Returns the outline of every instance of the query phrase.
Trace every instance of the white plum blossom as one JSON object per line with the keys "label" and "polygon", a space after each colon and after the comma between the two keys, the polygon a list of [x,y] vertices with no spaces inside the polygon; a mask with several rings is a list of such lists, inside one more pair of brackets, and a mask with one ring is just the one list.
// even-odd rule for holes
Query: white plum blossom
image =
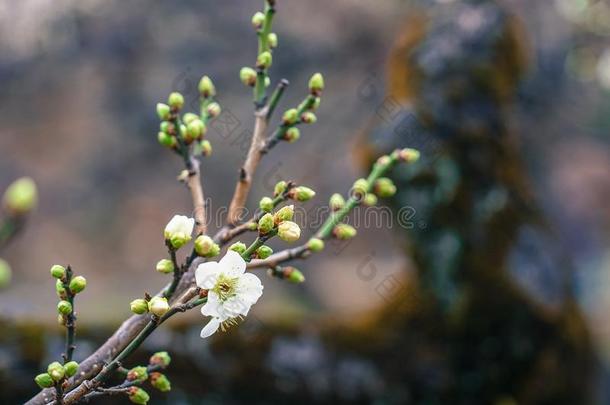
{"label": "white plum blossom", "polygon": [[213,317],[200,333],[202,338],[208,337],[218,330],[234,323],[242,317],[247,316],[251,306],[257,302],[263,291],[263,286],[259,278],[251,273],[245,273],[246,263],[239,253],[229,250],[219,262],[207,262],[199,265],[195,272],[197,286],[208,291],[207,302],[201,309],[202,315]]}
{"label": "white plum blossom", "polygon": [[174,215],[174,216],[165,227],[164,234],[166,240],[170,242],[174,249],[178,249],[191,240],[191,236],[195,223],[195,219],[179,215]]}

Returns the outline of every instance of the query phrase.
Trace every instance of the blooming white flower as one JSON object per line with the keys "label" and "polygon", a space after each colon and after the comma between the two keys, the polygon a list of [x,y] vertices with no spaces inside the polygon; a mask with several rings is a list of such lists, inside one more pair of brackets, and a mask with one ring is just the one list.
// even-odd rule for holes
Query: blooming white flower
{"label": "blooming white flower", "polygon": [[191,240],[191,236],[195,223],[195,219],[179,215],[174,215],[174,216],[165,227],[164,234],[166,240],[170,241],[171,244],[176,250]]}
{"label": "blooming white flower", "polygon": [[259,278],[251,273],[245,273],[246,263],[239,253],[232,251],[227,251],[225,256],[218,262],[207,262],[199,265],[195,272],[196,283],[199,287],[208,291],[207,302],[201,309],[202,315],[213,317],[201,332],[201,338],[207,338],[221,328],[234,323],[240,318],[247,315],[251,306],[257,302],[263,291],[263,286]]}

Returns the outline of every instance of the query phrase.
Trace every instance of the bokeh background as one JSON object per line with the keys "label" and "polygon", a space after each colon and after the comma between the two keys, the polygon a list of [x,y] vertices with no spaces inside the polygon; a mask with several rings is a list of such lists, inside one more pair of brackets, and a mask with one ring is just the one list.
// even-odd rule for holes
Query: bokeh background
{"label": "bokeh background", "polygon": [[[268,369],[270,385],[255,392],[231,372],[235,358],[221,354],[232,350],[197,338],[204,320],[195,312],[151,338],[144,350],[174,347],[179,357],[171,395],[152,394],[155,402],[179,403],[310,400],[379,403],[572,403],[570,392],[585,403],[610,402],[610,331],[608,327],[610,270],[608,245],[610,180],[608,133],[610,122],[610,2],[603,0],[438,0],[434,1],[282,0],[273,26],[280,39],[272,70],[272,79],[288,78],[291,84],[280,107],[288,108],[304,97],[309,76],[320,70],[327,82],[316,125],[304,128],[302,139],[294,145],[281,144],[261,164],[250,201],[253,207],[283,177],[315,188],[319,199],[304,206],[311,212],[325,204],[330,193],[347,191],[354,179],[363,175],[372,156],[395,146],[421,148],[425,155],[415,172],[394,174],[405,187],[415,189],[434,172],[437,191],[400,194],[390,204],[394,211],[389,221],[359,227],[358,238],[346,245],[332,244],[325,253],[298,264],[308,282],[297,287],[266,277],[264,296],[254,310],[250,326],[230,335],[233,348],[261,350],[260,366]],[[47,271],[53,263],[69,264],[90,282],[78,304],[80,337],[76,358],[85,358],[129,313],[128,302],[146,291],[155,292],[167,281],[153,267],[165,254],[161,231],[173,213],[190,214],[189,193],[175,179],[182,161],[157,144],[155,104],[176,89],[193,101],[201,74],[213,77],[224,113],[207,132],[215,152],[203,162],[203,183],[210,205],[212,230],[222,225],[217,219],[231,195],[253,123],[251,93],[238,80],[239,67],[254,64],[257,43],[249,20],[262,1],[24,0],[19,2],[0,1],[0,189],[22,175],[32,176],[39,186],[40,203],[24,231],[0,253],[14,268],[11,286],[0,291],[0,318],[5,331],[0,343],[0,400],[19,404],[37,391],[31,377],[61,351],[61,330],[56,324],[54,287]],[[479,273],[499,274],[518,298],[507,298],[497,313],[470,312],[471,318],[494,320],[478,330],[459,316],[473,289],[485,289],[489,281]],[[351,332],[355,343],[345,346],[340,335],[365,318],[381,332],[386,318],[395,338],[371,351],[367,335]],[[580,376],[547,396],[536,393],[552,376],[545,370],[566,367]],[[540,322],[515,323],[505,314],[519,313],[525,302]],[[496,207],[510,207],[509,213],[481,228],[479,220]],[[549,348],[575,354],[577,365],[558,362]],[[408,351],[411,365],[390,365],[393,351]],[[404,329],[395,328],[392,313],[418,320]],[[464,372],[463,365],[481,354],[461,340],[490,349]],[[213,387],[195,381],[218,370]],[[485,243],[496,235],[506,235],[502,248]],[[406,313],[394,306],[398,296],[410,303]],[[507,334],[520,341],[514,350],[503,344]],[[471,334],[457,334],[451,325],[462,322]],[[546,344],[569,335],[566,346]],[[481,309],[488,303],[483,299],[468,301]],[[462,250],[460,264],[447,264]],[[454,205],[453,195],[469,195]],[[497,248],[499,257],[481,255]],[[284,325],[290,325],[290,338],[285,337]],[[413,337],[416,329],[429,331]]]}

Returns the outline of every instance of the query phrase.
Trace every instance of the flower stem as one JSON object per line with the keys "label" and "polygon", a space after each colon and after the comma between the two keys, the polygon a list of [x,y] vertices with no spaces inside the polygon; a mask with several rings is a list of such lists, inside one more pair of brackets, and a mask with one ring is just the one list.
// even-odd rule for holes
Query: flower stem
{"label": "flower stem", "polygon": [[63,283],[64,290],[66,291],[66,299],[71,305],[72,310],[66,317],[66,335],[65,350],[63,356],[64,364],[71,361],[73,356],[73,353],[75,349],[74,340],[75,342],[75,325],[76,319],[74,307],[74,293],[72,293],[69,287],[70,282],[72,278],[73,273],[71,267],[67,265],[65,280]]}

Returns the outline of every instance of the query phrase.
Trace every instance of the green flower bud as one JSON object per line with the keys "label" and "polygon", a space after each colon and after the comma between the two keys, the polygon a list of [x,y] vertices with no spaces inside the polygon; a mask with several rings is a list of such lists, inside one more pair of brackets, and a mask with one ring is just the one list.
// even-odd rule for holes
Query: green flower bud
{"label": "green flower bud", "polygon": [[137,381],[142,382],[149,378],[148,377],[147,368],[143,366],[136,366],[129,370],[127,374],[127,380],[132,381]]}
{"label": "green flower bud", "polygon": [[285,221],[280,223],[278,227],[278,236],[283,240],[290,243],[297,241],[300,237],[300,231],[301,233],[300,227],[296,223],[289,221]]}
{"label": "green flower bud", "polygon": [[387,155],[382,155],[384,156],[379,157],[376,162],[378,165],[385,166],[389,165],[392,161],[392,159],[391,157]]}
{"label": "green flower bud", "polygon": [[195,250],[198,255],[205,257],[212,257],[216,256],[220,253],[220,249],[219,245],[214,242],[209,236],[205,235],[199,235],[196,239],[194,243]]}
{"label": "green flower bud", "polygon": [[324,88],[324,81],[323,77],[321,73],[316,73],[310,78],[309,85],[310,94],[318,96],[321,93]]}
{"label": "green flower bud", "polygon": [[274,187],[274,197],[276,197],[284,193],[287,187],[287,182],[285,181],[279,181]]}
{"label": "green flower bud", "polygon": [[316,195],[315,191],[310,188],[303,186],[298,186],[300,187],[293,188],[290,193],[290,197],[298,201],[303,202],[307,201],[314,197]]}
{"label": "green flower bud", "polygon": [[289,205],[281,208],[273,215],[274,223],[278,224],[284,221],[288,221],[292,220],[294,213],[294,205]]}
{"label": "green flower bud", "polygon": [[269,247],[265,245],[263,245],[256,250],[257,257],[260,259],[265,259],[269,257],[273,252],[272,248]]}
{"label": "green flower bud", "polygon": [[243,67],[240,71],[240,79],[242,83],[246,85],[251,87],[255,86],[257,75],[256,71],[253,69],[249,67]]}
{"label": "green flower bud", "polygon": [[1,259],[0,260],[0,288],[4,288],[5,287],[9,284],[11,279],[12,273],[10,266],[5,260]]}
{"label": "green flower bud", "polygon": [[56,292],[59,297],[63,299],[66,298],[67,294],[66,290],[63,283],[59,278],[58,280],[57,278],[55,288],[56,286]]}
{"label": "green flower bud", "polygon": [[49,374],[53,381],[57,382],[63,379],[65,375],[65,370],[63,366],[58,362],[53,362],[48,366],[47,371],[48,375]]}
{"label": "green flower bud", "polygon": [[141,315],[148,312],[148,302],[144,299],[136,299],[130,302],[130,309],[134,314]]}
{"label": "green flower bud", "polygon": [[270,48],[276,48],[278,45],[278,37],[276,33],[269,33],[268,36],[268,43]]}
{"label": "green flower bud", "polygon": [[174,270],[174,265],[172,261],[168,259],[163,259],[159,261],[158,261],[156,265],[156,270],[161,273],[166,274],[172,273]]}
{"label": "green flower bud", "polygon": [[345,200],[343,196],[341,194],[335,193],[330,198],[329,203],[329,207],[330,207],[332,211],[337,211],[341,209],[345,206]]}
{"label": "green flower bud", "polygon": [[211,143],[207,140],[204,140],[200,142],[201,154],[204,156],[210,156],[212,153],[212,147]]}
{"label": "green flower bud", "polygon": [[319,252],[323,250],[325,245],[323,240],[318,238],[312,238],[307,242],[307,247],[313,252]]}
{"label": "green flower bud", "polygon": [[77,373],[79,366],[79,364],[75,361],[70,361],[64,365],[65,373],[68,378],[73,376]]}
{"label": "green flower bud", "polygon": [[258,223],[254,221],[250,221],[247,226],[248,230],[253,231],[257,230],[258,226]]}
{"label": "green flower bud", "polygon": [[198,89],[201,96],[205,98],[212,97],[216,95],[216,90],[214,85],[211,79],[207,76],[203,76],[200,81],[198,85]]}
{"label": "green flower bud", "polygon": [[391,179],[383,177],[377,180],[374,185],[374,191],[378,196],[383,198],[392,197],[396,192],[396,187]]}
{"label": "green flower bud", "polygon": [[193,139],[190,135],[187,129],[187,126],[183,124],[181,124],[179,129],[180,137],[188,144],[190,144],[191,143]]}
{"label": "green flower bud", "polygon": [[76,294],[82,292],[85,288],[87,284],[86,279],[82,276],[77,276],[73,278],[72,278],[69,284],[69,288],[72,293]]}
{"label": "green flower bud", "polygon": [[152,313],[158,317],[163,316],[169,309],[169,304],[166,298],[157,296],[154,296],[148,303],[148,310]]}
{"label": "green flower bud", "polygon": [[367,193],[365,196],[363,201],[364,205],[369,206],[374,206],[376,205],[378,201],[377,196],[373,193]]}
{"label": "green flower bud", "polygon": [[151,385],[155,388],[162,392],[167,392],[171,390],[171,384],[167,377],[165,375],[158,372],[153,372],[155,373],[151,373],[150,378]]}
{"label": "green flower bud", "polygon": [[291,143],[296,142],[300,137],[300,130],[296,127],[291,127],[286,130],[286,131],[283,136],[283,139]]}
{"label": "green flower bud", "polygon": [[161,351],[163,352],[157,352],[152,355],[149,360],[149,364],[154,365],[158,365],[164,368],[168,366],[169,365],[171,361],[171,357],[169,355],[166,351]]}
{"label": "green flower bud", "polygon": [[355,181],[352,187],[352,191],[358,195],[364,197],[366,193],[367,193],[369,188],[369,184],[367,180],[363,178],[362,178]]}
{"label": "green flower bud", "polygon": [[171,148],[175,146],[176,146],[177,142],[175,138],[175,137],[172,136],[165,132],[158,132],[158,142],[163,146]]}
{"label": "green flower bud", "polygon": [[34,380],[39,387],[42,388],[49,388],[53,386],[54,382],[51,376],[47,373],[44,373],[37,375]]}
{"label": "green flower bud", "polygon": [[145,391],[142,389],[138,387],[133,386],[131,387],[130,387],[128,391],[127,390],[129,400],[133,403],[140,405],[146,405],[150,399],[149,394]]}
{"label": "green flower bud", "polygon": [[270,232],[274,227],[274,217],[271,213],[267,213],[260,218],[258,222],[258,232],[262,235],[264,235]]}
{"label": "green flower bud", "polygon": [[175,110],[179,110],[183,107],[184,103],[184,97],[178,92],[173,92],[169,95],[168,99],[168,103],[171,108]]}
{"label": "green flower bud", "polygon": [[183,115],[182,122],[187,125],[193,121],[199,119],[199,116],[196,114],[189,112],[188,112]]}
{"label": "green flower bud", "polygon": [[58,312],[63,315],[69,315],[72,311],[72,306],[69,301],[64,300],[60,300],[57,306],[57,308]]}
{"label": "green flower bud", "polygon": [[170,117],[170,108],[167,104],[161,103],[157,103],[156,108],[157,114],[160,120],[167,121]]}
{"label": "green flower bud", "polygon": [[260,11],[253,14],[251,22],[255,29],[260,29],[264,23],[265,19],[265,15],[261,12]]}
{"label": "green flower bud", "polygon": [[316,122],[317,121],[317,117],[316,116],[313,112],[307,111],[301,115],[301,121],[306,124],[312,124]]}
{"label": "green flower bud", "polygon": [[357,233],[356,229],[350,225],[346,224],[337,224],[333,230],[333,235],[338,239],[343,240],[347,240],[353,238]]}
{"label": "green flower bud", "polygon": [[263,211],[266,212],[270,212],[274,209],[274,204],[273,200],[269,197],[264,197],[260,200],[259,204],[259,208]]}
{"label": "green flower bud", "polygon": [[398,154],[398,158],[402,161],[408,163],[413,163],[417,161],[420,157],[420,153],[418,150],[410,148],[407,148],[400,150]]}
{"label": "green flower bud", "polygon": [[292,283],[293,283],[297,284],[305,282],[305,278],[301,271],[293,267],[289,266],[283,269],[284,279]]}
{"label": "green flower bud", "polygon": [[264,51],[258,55],[256,62],[256,67],[260,69],[268,69],[272,64],[272,56],[270,52],[266,51]]}
{"label": "green flower bud", "polygon": [[28,177],[22,177],[13,182],[5,191],[3,199],[5,208],[12,214],[17,215],[22,215],[27,213],[32,210],[36,206],[38,198],[36,185],[32,179]]}
{"label": "green flower bud", "polygon": [[214,118],[220,115],[221,111],[222,111],[220,106],[218,103],[215,102],[211,103],[207,106],[207,113],[210,118]]}
{"label": "green flower bud", "polygon": [[206,132],[206,127],[204,123],[200,119],[196,119],[191,122],[187,125],[187,130],[190,136],[195,139],[200,139]]}
{"label": "green flower bud", "polygon": [[294,125],[297,121],[298,117],[298,113],[297,109],[293,108],[292,109],[286,110],[283,115],[282,119],[284,124],[287,125]]}
{"label": "green flower bud", "polygon": [[229,251],[230,250],[234,251],[240,254],[243,254],[246,250],[247,248],[245,244],[241,242],[236,242],[229,247]]}

